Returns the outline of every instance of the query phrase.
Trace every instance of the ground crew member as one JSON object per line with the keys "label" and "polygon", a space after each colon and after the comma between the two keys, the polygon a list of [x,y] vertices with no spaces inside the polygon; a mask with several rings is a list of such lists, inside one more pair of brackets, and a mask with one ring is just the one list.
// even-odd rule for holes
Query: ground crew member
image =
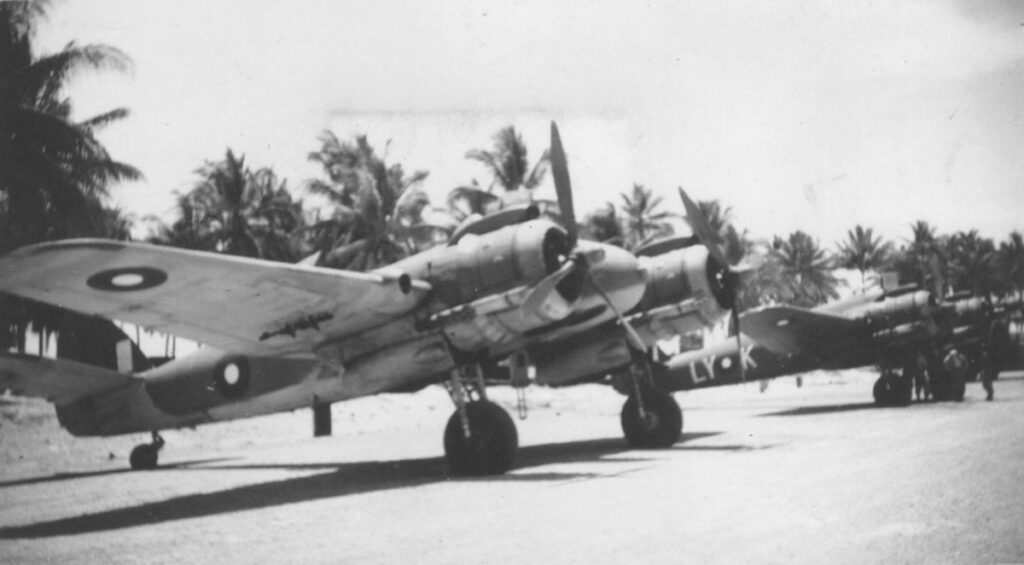
{"label": "ground crew member", "polygon": [[993,364],[991,355],[987,347],[982,349],[981,360],[981,365],[980,376],[984,390],[987,392],[986,401],[992,401],[994,394],[993,381],[995,377],[995,370]]}
{"label": "ground crew member", "polygon": [[913,366],[913,381],[915,389],[915,399],[918,401],[930,399],[931,395],[928,370],[928,361],[922,353],[918,353]]}
{"label": "ground crew member", "polygon": [[964,380],[966,368],[966,359],[957,349],[952,348],[947,354],[943,361],[945,368],[953,374],[957,376],[958,381]]}

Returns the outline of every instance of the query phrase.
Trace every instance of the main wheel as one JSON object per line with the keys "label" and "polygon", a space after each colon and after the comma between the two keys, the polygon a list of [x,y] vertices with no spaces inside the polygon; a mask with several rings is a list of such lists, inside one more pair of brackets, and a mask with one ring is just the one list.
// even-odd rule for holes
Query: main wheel
{"label": "main wheel", "polygon": [[629,445],[642,448],[667,448],[678,442],[682,435],[683,417],[679,406],[671,394],[656,390],[648,390],[643,393],[643,400],[645,415],[641,416],[636,395],[631,395],[624,404],[621,414],[621,423],[625,438]]}
{"label": "main wheel", "polygon": [[135,447],[130,454],[129,460],[131,468],[137,470],[145,470],[154,469],[157,467],[159,447],[153,444],[142,444]]}
{"label": "main wheel", "polygon": [[895,389],[896,382],[888,375],[882,374],[876,381],[873,387],[873,395],[876,406],[885,407],[893,405],[896,396]]}
{"label": "main wheel", "polygon": [[466,409],[469,422],[470,437],[466,437],[458,410],[449,418],[444,435],[444,447],[451,475],[478,476],[502,474],[510,469],[518,449],[518,434],[514,423],[508,413],[497,405],[488,401],[475,401],[467,404]]}

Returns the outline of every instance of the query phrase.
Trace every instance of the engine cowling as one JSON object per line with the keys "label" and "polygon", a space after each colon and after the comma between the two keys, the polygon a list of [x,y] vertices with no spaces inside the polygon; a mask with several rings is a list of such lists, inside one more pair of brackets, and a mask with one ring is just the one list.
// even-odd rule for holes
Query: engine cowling
{"label": "engine cowling", "polygon": [[930,293],[926,291],[918,291],[887,298],[881,301],[867,304],[858,312],[851,312],[850,315],[862,315],[870,327],[877,328],[883,326],[891,326],[918,321],[930,316],[936,306],[936,302]]}
{"label": "engine cowling", "polygon": [[641,257],[640,261],[647,274],[647,290],[641,302],[642,307],[651,308],[680,302],[693,298],[713,301],[713,306],[723,311],[730,309],[735,298],[734,293],[727,281],[728,277],[733,276],[726,265],[722,264],[710,254],[705,246],[694,246],[649,257]]}
{"label": "engine cowling", "polygon": [[412,258],[406,261],[406,270],[412,277],[426,280],[432,284],[437,299],[443,304],[452,305],[468,303],[482,296],[498,293],[526,284],[533,284],[559,269],[568,258],[571,251],[569,238],[565,230],[553,222],[544,218],[504,227],[488,234],[464,234],[453,247],[445,247],[428,256]]}

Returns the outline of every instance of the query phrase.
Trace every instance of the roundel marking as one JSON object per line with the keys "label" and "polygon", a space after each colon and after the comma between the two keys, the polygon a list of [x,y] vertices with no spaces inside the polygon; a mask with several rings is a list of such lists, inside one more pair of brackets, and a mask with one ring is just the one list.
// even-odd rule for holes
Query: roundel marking
{"label": "roundel marking", "polygon": [[214,389],[224,397],[232,400],[242,397],[247,391],[250,379],[249,364],[245,357],[231,357],[217,364],[214,370]]}
{"label": "roundel marking", "polygon": [[86,284],[90,287],[98,290],[118,292],[142,290],[156,287],[164,283],[168,277],[167,273],[161,270],[149,267],[128,267],[122,268],[105,270],[94,274],[87,279]]}

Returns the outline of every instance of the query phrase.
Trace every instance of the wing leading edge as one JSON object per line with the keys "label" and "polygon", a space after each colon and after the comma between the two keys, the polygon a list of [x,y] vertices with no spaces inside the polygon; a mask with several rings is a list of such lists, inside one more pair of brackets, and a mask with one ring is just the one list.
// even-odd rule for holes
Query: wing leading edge
{"label": "wing leading edge", "polygon": [[280,354],[308,351],[330,339],[357,332],[409,312],[422,302],[431,288],[424,282],[402,285],[383,274],[341,271],[135,243],[80,238],[25,247],[0,259],[0,291],[85,313],[123,321],[227,350],[252,354]]}

